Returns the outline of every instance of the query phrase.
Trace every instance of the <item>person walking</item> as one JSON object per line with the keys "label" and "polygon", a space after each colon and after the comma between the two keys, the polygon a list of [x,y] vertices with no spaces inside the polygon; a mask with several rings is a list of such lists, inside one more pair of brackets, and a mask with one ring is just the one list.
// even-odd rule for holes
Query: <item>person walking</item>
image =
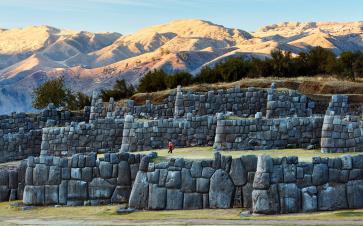
{"label": "person walking", "polygon": [[174,146],[172,142],[170,140],[168,143],[168,153],[171,153],[171,155],[174,148]]}

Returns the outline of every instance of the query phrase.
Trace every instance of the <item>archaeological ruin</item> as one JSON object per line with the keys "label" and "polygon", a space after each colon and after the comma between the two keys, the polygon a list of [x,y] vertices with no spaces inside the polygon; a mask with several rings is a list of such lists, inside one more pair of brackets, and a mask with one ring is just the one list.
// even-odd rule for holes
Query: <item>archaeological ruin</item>
{"label": "archaeological ruin", "polygon": [[[329,102],[303,95],[293,90],[279,89],[273,83],[269,89],[255,88],[242,89],[238,86],[225,90],[213,90],[206,92],[185,92],[180,86],[161,103],[154,104],[150,101],[138,106],[132,99],[118,105],[112,98],[105,104],[95,91],[90,105],[81,112],[71,112],[64,109],[57,109],[51,104],[40,113],[16,113],[0,116],[0,163],[19,161],[17,166],[1,166],[0,171],[0,201],[22,200],[25,205],[98,205],[128,203],[129,207],[137,209],[164,210],[243,207],[251,209],[253,213],[272,214],[363,208],[363,155],[345,155],[335,158],[314,157],[311,162],[303,162],[296,156],[273,158],[269,156],[243,155],[239,158],[222,155],[218,151],[286,149],[298,148],[319,149],[324,153],[363,152],[363,103],[349,103],[349,96],[333,95]],[[132,152],[147,151],[165,148],[169,139],[178,147],[213,146],[214,160],[195,160],[179,158],[172,158],[164,162],[154,162],[157,153],[136,154]]]}

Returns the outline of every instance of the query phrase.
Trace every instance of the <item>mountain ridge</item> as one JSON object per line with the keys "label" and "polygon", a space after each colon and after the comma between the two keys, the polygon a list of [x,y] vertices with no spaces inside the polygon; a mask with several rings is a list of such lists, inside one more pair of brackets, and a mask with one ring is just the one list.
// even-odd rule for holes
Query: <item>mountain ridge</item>
{"label": "mountain ridge", "polygon": [[343,51],[363,51],[363,22],[286,22],[265,26],[253,32],[249,32],[235,28],[228,28],[208,21],[195,19],[173,20],[164,24],[156,25],[141,29],[132,34],[122,35],[116,32],[101,32],[97,33],[60,29],[46,25],[21,28],[5,29],[0,29],[0,113],[7,113],[14,110],[21,111],[33,111],[31,104],[31,93],[32,89],[48,79],[60,76],[64,76],[67,86],[73,89],[82,91],[89,94],[94,90],[109,88],[118,79],[124,79],[136,85],[143,74],[150,70],[162,68],[168,72],[184,70],[196,74],[205,66],[212,66],[225,59],[234,56],[257,57],[263,58],[268,57],[271,50],[280,49],[296,54],[316,46],[320,46],[330,49],[337,54]]}

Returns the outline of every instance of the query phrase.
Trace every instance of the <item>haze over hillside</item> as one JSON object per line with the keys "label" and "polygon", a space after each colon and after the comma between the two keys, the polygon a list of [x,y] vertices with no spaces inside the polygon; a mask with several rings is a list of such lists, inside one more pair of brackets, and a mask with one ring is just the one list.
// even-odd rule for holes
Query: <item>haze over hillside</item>
{"label": "haze over hillside", "polygon": [[117,33],[97,33],[63,30],[46,26],[37,26],[18,29],[0,29],[0,113],[8,113],[12,111],[31,111],[31,90],[50,78],[64,76],[67,85],[73,89],[80,90],[89,94],[94,90],[111,87],[115,80],[123,78],[135,85],[145,72],[158,68],[171,72],[178,70],[185,70],[196,74],[203,66],[212,66],[223,59],[234,56],[244,56],[267,57],[272,50],[277,48],[297,53],[316,46],[332,49],[337,55],[343,51],[363,51],[363,22],[339,23],[318,22],[298,23],[288,22],[266,26],[256,31],[251,33],[238,29],[228,28],[205,21],[199,20],[177,20],[166,24],[149,27],[132,34],[123,36]]}

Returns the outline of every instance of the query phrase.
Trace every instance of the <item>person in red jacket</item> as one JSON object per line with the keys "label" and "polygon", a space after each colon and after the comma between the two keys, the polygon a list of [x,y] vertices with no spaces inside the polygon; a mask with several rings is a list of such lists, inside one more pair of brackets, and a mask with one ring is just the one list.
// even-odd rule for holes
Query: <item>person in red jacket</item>
{"label": "person in red jacket", "polygon": [[172,142],[170,140],[168,143],[168,153],[172,153],[172,152],[174,148],[174,146]]}

